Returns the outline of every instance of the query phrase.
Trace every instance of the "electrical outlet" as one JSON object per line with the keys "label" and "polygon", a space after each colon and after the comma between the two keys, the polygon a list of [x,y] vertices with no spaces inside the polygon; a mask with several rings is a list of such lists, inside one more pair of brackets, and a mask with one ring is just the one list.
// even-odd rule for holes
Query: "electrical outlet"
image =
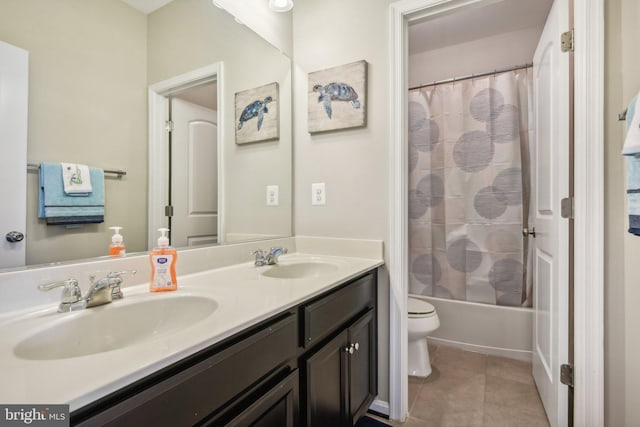
{"label": "electrical outlet", "polygon": [[326,205],[326,194],[325,183],[312,183],[312,205]]}
{"label": "electrical outlet", "polygon": [[279,188],[278,185],[267,185],[266,188],[266,205],[269,206],[278,206],[279,204],[279,196],[278,192]]}

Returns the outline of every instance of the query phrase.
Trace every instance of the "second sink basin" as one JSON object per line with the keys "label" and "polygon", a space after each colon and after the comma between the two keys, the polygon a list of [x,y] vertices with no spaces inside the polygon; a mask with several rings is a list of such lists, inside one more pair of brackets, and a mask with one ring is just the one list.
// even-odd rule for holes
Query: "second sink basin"
{"label": "second sink basin", "polygon": [[268,277],[286,279],[314,278],[323,276],[337,271],[339,267],[335,264],[321,261],[303,261],[305,262],[284,263],[274,265],[263,271],[261,274]]}
{"label": "second sink basin", "polygon": [[145,341],[155,337],[186,328],[206,318],[217,310],[218,304],[215,300],[206,297],[190,295],[152,295],[134,302],[118,301],[110,304],[73,313],[70,317],[21,341],[13,350],[18,358],[33,360],[51,360],[82,356],[119,349]]}

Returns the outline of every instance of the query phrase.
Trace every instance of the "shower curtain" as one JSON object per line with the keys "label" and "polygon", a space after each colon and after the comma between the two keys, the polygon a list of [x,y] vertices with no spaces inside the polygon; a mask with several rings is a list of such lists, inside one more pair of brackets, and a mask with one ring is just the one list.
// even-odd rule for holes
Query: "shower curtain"
{"label": "shower curtain", "polygon": [[427,87],[409,92],[408,120],[409,134],[409,293],[491,304],[514,306],[530,306],[531,283],[527,270],[527,239],[522,235],[523,224],[527,224],[529,204],[529,162],[531,73],[525,69],[479,78]]}

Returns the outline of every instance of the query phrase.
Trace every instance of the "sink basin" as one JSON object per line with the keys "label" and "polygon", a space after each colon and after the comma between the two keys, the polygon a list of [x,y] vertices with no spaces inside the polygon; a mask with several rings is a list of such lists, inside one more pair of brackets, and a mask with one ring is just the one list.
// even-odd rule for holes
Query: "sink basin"
{"label": "sink basin", "polygon": [[137,344],[159,336],[186,328],[208,317],[219,307],[215,300],[201,296],[187,295],[177,296],[156,295],[131,303],[127,299],[102,306],[73,313],[70,317],[21,341],[14,349],[15,355],[20,358],[32,360],[50,360],[70,358],[105,352]]}
{"label": "sink basin", "polygon": [[338,266],[334,264],[325,262],[295,262],[297,263],[283,264],[277,264],[263,271],[261,275],[274,278],[288,279],[311,278],[316,278],[338,271]]}

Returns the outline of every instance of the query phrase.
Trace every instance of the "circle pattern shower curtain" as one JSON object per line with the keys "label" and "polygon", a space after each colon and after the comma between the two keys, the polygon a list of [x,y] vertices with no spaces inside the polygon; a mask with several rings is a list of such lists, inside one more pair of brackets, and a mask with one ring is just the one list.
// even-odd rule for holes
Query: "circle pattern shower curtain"
{"label": "circle pattern shower curtain", "polygon": [[409,92],[409,271],[410,293],[499,305],[530,306],[530,281],[526,279],[527,249],[522,230],[528,219],[529,177],[530,106],[531,77],[526,69],[486,77],[434,86]]}

